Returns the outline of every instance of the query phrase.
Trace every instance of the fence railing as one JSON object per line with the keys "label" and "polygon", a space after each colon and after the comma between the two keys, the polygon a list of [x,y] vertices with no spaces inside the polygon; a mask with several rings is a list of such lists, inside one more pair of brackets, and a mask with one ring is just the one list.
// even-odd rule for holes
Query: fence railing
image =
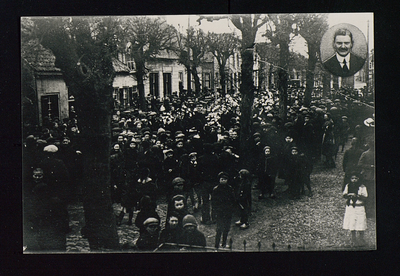
{"label": "fence railing", "polygon": [[187,244],[173,243],[162,243],[152,252],[163,251],[166,247],[175,248],[171,251],[200,252],[247,252],[245,251],[254,252],[261,252],[263,248],[265,252],[274,251],[286,252],[295,251],[320,251],[355,250],[373,250],[375,249],[369,246],[357,247],[347,246],[349,247],[330,246],[324,247],[313,245],[301,245],[293,246],[289,244],[287,245],[283,245],[277,246],[274,241],[271,246],[263,246],[260,240],[257,244],[257,250],[247,248],[247,241],[243,239],[242,248],[233,248],[233,242],[232,237],[228,243],[229,246],[225,248],[218,248],[206,246],[200,246]]}

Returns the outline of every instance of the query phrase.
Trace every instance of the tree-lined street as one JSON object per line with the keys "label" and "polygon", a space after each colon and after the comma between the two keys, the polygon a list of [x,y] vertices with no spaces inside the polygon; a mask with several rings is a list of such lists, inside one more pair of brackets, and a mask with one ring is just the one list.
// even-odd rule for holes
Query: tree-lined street
{"label": "tree-lined street", "polygon": [[[22,95],[24,99],[24,200],[35,207],[30,213],[25,209],[25,239],[36,248],[44,248],[42,241],[46,231],[63,240],[63,232],[58,231],[57,215],[68,207],[70,229],[66,229],[66,252],[80,252],[139,251],[136,241],[154,250],[155,244],[162,251],[162,241],[155,238],[151,225],[166,232],[170,217],[177,217],[186,241],[193,225],[205,236],[208,251],[219,247],[218,232],[232,240],[232,250],[263,251],[312,250],[343,250],[376,249],[375,216],[370,207],[375,208],[374,151],[374,87],[369,85],[361,89],[354,88],[355,79],[373,81],[373,72],[362,70],[355,77],[343,78],[330,74],[322,64],[320,53],[321,38],[328,29],[328,14],[248,14],[244,15],[200,16],[194,25],[183,31],[167,23],[164,18],[143,16],[121,17],[52,17],[22,18],[21,32],[23,75]],[[367,205],[367,229],[356,230],[366,234],[360,244],[350,241],[349,231],[343,229],[344,210],[354,198],[343,198],[343,187],[350,182],[344,183],[343,154],[351,145],[357,148],[360,156],[353,160],[355,171],[346,171],[346,179],[360,174],[360,188],[366,186],[370,196],[366,199],[356,196],[358,206]],[[214,190],[224,184],[225,174],[234,199],[222,198],[231,214],[216,216]],[[217,22],[227,19],[241,32],[218,34],[201,30],[202,22]],[[305,40],[308,52],[306,57],[290,50],[294,39],[300,36]],[[56,88],[51,74],[65,82],[67,103]],[[246,185],[251,185],[251,201],[245,204],[242,198]],[[139,212],[146,215],[139,227],[131,225],[137,221]],[[251,176],[251,183],[240,176],[243,169]],[[176,196],[182,197],[183,209],[176,207]],[[249,221],[242,221],[245,210],[249,210]],[[178,83],[180,91],[172,91],[172,83]],[[230,225],[226,231],[226,220],[233,214]],[[265,39],[261,44],[255,40],[258,35]],[[228,250],[223,237],[221,250]],[[54,219],[57,227],[47,226]],[[241,220],[236,228],[235,222],[241,215]],[[34,85],[42,80],[44,85]]]}

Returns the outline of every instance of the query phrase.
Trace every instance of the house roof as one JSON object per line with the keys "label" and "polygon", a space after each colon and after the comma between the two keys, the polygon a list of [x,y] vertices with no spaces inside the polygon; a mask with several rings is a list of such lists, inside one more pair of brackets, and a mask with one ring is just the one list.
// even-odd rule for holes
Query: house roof
{"label": "house roof", "polygon": [[42,72],[60,72],[61,74],[61,69],[57,68],[55,65],[55,57],[51,50],[45,48],[41,45],[40,44],[32,45],[32,46],[29,51],[23,51],[22,53],[22,57],[32,66],[35,71]]}
{"label": "house roof", "polygon": [[112,60],[112,64],[115,71],[116,72],[125,72],[129,73],[130,71],[130,70],[127,65],[126,65],[120,61],[116,58],[113,58]]}
{"label": "house roof", "polygon": [[174,52],[173,51],[161,50],[156,56],[156,58],[171,59],[177,59],[179,58],[177,54]]}
{"label": "house roof", "polygon": [[[61,69],[55,66],[55,61],[56,59],[54,55],[51,50],[44,48],[41,44],[37,44],[32,42],[29,46],[22,51],[22,56],[25,60],[35,71],[44,73],[57,72],[61,73]],[[130,72],[130,69],[123,63],[117,59],[112,60],[114,70],[117,72]]]}

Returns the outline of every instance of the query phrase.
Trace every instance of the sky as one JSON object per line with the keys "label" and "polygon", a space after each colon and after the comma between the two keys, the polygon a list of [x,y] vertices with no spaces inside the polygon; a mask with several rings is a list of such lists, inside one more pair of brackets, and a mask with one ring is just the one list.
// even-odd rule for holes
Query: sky
{"label": "sky", "polygon": [[[196,20],[200,17],[196,15],[169,15],[164,17],[169,24],[173,25],[182,32],[188,27],[188,25],[197,27],[202,29],[206,32],[211,31],[217,33],[229,33],[234,32],[240,35],[240,31],[228,20],[226,19],[210,22],[202,20],[200,27]],[[330,13],[328,16],[328,24],[330,28],[337,24],[344,23],[348,23],[353,25],[360,29],[367,39],[368,22],[369,20],[369,49],[373,49],[373,26],[374,28],[373,19],[373,13]],[[295,52],[297,52],[307,57],[307,48],[305,40],[300,37],[294,39],[290,48]],[[256,42],[262,42],[266,40],[261,35],[264,30],[260,29],[257,34]]]}

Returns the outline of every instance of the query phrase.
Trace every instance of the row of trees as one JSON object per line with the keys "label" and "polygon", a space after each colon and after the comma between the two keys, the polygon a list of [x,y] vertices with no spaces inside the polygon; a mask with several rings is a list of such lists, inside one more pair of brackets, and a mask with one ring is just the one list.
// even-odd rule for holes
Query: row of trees
{"label": "row of trees", "polygon": [[233,34],[206,34],[200,29],[188,28],[185,34],[181,34],[173,27],[160,18],[146,17],[134,17],[46,18],[22,19],[21,25],[22,53],[32,51],[40,45],[51,50],[56,58],[55,65],[62,70],[65,81],[71,94],[75,95],[76,111],[79,116],[82,138],[82,147],[85,155],[84,207],[87,233],[91,249],[118,249],[119,245],[114,216],[111,204],[109,184],[110,175],[109,162],[111,137],[112,85],[115,74],[112,65],[112,59],[120,52],[125,52],[135,61],[139,95],[141,108],[146,109],[144,83],[148,70],[146,62],[153,59],[162,51],[174,51],[179,57],[180,61],[194,77],[196,91],[200,91],[200,81],[197,74],[197,70],[207,52],[211,52],[218,62],[223,90],[226,82],[225,67],[228,59],[239,46],[242,61],[241,66],[241,139],[240,144],[242,165],[250,164],[252,156],[248,155],[251,138],[251,112],[254,99],[255,87],[253,81],[253,53],[257,31],[266,24],[267,30],[264,35],[270,45],[279,50],[279,76],[278,87],[280,98],[281,117],[285,121],[287,101],[287,82],[289,58],[289,44],[295,35],[301,34],[307,42],[309,54],[305,105],[308,105],[313,85],[313,71],[318,58],[318,45],[324,31],[327,27],[324,15],[313,14],[295,15],[283,15],[233,15],[200,17],[198,21],[206,20],[211,21],[228,18],[241,33],[241,40]]}

